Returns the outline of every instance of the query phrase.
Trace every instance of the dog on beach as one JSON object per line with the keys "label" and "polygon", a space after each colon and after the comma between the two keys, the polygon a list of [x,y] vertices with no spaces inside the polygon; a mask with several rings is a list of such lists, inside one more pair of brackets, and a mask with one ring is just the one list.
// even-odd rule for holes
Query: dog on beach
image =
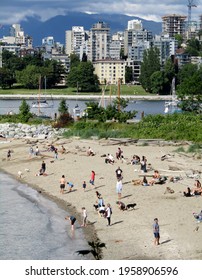
{"label": "dog on beach", "polygon": [[23,173],[21,172],[23,171],[18,171],[18,177],[21,178]]}
{"label": "dog on beach", "polygon": [[174,192],[174,190],[169,187],[166,187],[166,189],[164,193],[164,194],[168,193],[173,194]]}
{"label": "dog on beach", "polygon": [[127,211],[129,209],[134,209],[137,204],[135,203],[129,203],[131,204],[127,204],[126,207]]}
{"label": "dog on beach", "polygon": [[140,179],[133,179],[132,181],[133,185],[137,186],[142,184],[142,180]]}

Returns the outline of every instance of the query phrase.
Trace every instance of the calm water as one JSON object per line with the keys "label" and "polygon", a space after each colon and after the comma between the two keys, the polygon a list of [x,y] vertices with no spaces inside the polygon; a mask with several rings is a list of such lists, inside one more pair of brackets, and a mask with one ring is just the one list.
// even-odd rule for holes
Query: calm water
{"label": "calm water", "polygon": [[[138,100],[134,102],[130,101],[128,105],[127,110],[134,110],[138,111],[138,113],[136,119],[140,119],[141,117],[141,112],[144,111],[145,115],[145,116],[151,114],[164,114],[164,109],[165,101],[150,101]],[[19,107],[21,103],[21,100],[0,100],[0,114],[5,114],[10,111],[13,111],[14,113],[18,113]],[[53,118],[54,118],[54,114],[58,112],[58,108],[60,101],[61,100],[54,100],[53,103],[54,107],[52,108],[41,109],[42,112],[47,115]],[[67,100],[66,103],[69,107],[69,109],[70,113],[74,112],[72,111],[76,104],[78,104],[83,111],[86,107],[86,101],[80,100]],[[32,113],[37,113],[39,109],[35,108],[31,108]],[[33,101],[34,100],[27,100],[27,103],[31,106]],[[47,101],[50,102],[52,101]]]}
{"label": "calm water", "polygon": [[61,209],[55,203],[45,198],[38,192],[20,183],[7,175],[3,173],[0,173],[0,260],[47,260],[51,259],[60,260],[76,260],[81,259],[75,252],[76,250],[87,249],[88,246],[82,231],[77,222],[74,236],[72,236],[69,222],[64,220],[64,218],[68,213]]}

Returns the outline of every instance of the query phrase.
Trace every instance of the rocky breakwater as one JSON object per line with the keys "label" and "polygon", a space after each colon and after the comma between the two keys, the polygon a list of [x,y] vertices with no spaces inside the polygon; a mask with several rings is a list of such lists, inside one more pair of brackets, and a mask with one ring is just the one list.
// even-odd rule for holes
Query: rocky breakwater
{"label": "rocky breakwater", "polygon": [[16,123],[3,123],[5,124],[0,124],[0,133],[1,137],[19,139],[25,138],[29,139],[32,138],[40,140],[58,138],[56,137],[62,136],[62,134],[67,130],[63,128],[57,129],[59,128],[53,128],[52,126],[38,125],[31,125],[19,123],[15,124]]}

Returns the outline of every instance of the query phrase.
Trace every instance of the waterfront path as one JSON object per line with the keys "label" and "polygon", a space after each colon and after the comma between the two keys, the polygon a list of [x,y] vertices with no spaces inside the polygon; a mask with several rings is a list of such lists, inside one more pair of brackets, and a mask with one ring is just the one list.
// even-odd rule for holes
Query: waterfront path
{"label": "waterfront path", "polygon": [[[88,99],[96,100],[100,100],[101,96],[102,95],[83,95],[80,94],[76,95],[46,95],[46,100],[53,99],[59,100],[63,98],[69,100],[73,100],[77,99],[82,100],[90,100]],[[132,100],[170,100],[172,96],[168,95],[137,95],[133,94],[135,95],[123,95],[120,97]],[[21,94],[0,94],[0,100],[17,100],[22,99],[31,100],[36,99],[38,98],[38,94],[27,95]],[[104,97],[107,99],[112,98],[112,99],[118,97],[114,95],[110,97],[109,95]]]}

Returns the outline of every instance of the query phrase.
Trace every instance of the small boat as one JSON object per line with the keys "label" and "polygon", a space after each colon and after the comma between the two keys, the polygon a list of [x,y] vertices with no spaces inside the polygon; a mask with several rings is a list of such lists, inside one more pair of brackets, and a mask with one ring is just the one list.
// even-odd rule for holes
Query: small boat
{"label": "small boat", "polygon": [[41,75],[39,78],[39,90],[38,99],[39,100],[32,102],[32,108],[38,108],[40,112],[40,108],[52,108],[54,107],[53,100],[52,100],[50,104],[46,99],[46,76],[45,79],[45,94],[43,98],[41,98]]}
{"label": "small boat", "polygon": [[50,104],[45,100],[42,101],[42,100],[38,101],[32,103],[32,108],[39,108],[37,107],[44,108],[52,108],[53,106],[54,105]]}
{"label": "small boat", "polygon": [[171,100],[169,101],[165,101],[165,106],[164,113],[172,113],[170,114],[175,113],[180,113],[182,111],[179,107],[180,102],[177,98],[175,88],[175,76],[172,81],[171,92]]}
{"label": "small boat", "polygon": [[77,103],[76,105],[73,109],[73,117],[74,119],[78,119],[81,118],[82,114],[81,109]]}

